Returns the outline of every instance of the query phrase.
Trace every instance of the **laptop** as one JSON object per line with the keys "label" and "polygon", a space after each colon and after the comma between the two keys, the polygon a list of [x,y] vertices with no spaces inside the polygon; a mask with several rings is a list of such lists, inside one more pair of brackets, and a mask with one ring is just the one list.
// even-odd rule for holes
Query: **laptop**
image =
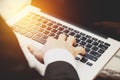
{"label": "laptop", "polygon": [[77,67],[76,69],[80,78],[80,80],[91,80],[95,79],[95,78],[100,71],[109,61],[117,52],[120,48],[120,42],[109,37],[105,38],[86,30],[78,27],[80,27],[81,26],[76,26],[70,23],[66,22],[62,20],[49,15],[50,14],[43,13],[41,9],[31,5],[32,1],[30,0],[10,0],[12,1],[5,0],[1,0],[0,3],[0,15],[4,18],[8,25],[12,28],[15,33],[17,37],[21,47],[28,62],[30,67],[33,68],[37,69],[40,74],[44,75],[44,72],[45,68],[43,64],[39,63],[32,54],[30,54],[27,48],[27,45],[31,45],[30,44],[40,49],[45,43],[48,36],[52,36],[57,39],[59,35],[63,33],[67,35],[67,36],[71,35],[75,37],[77,42],[78,43],[74,46],[83,46],[85,49],[87,54],[81,59],[80,60],[79,55],[75,58]]}

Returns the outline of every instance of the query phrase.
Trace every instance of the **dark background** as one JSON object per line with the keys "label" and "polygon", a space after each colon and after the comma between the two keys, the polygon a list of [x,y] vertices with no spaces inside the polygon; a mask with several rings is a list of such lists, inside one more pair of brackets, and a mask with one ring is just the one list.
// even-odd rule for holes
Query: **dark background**
{"label": "dark background", "polygon": [[43,12],[45,12],[49,13],[49,14],[64,20],[68,22],[70,22],[76,25],[81,25],[91,30],[95,30],[96,32],[101,33],[105,35],[109,36],[116,39],[120,41],[120,24],[119,26],[118,24],[119,28],[118,27],[116,31],[116,27],[114,30],[114,25],[112,25],[112,28],[107,27],[106,29],[105,26],[101,25],[99,26],[97,25],[96,27],[95,23],[97,22],[104,21],[109,21],[116,22],[120,23],[120,13],[119,9],[120,7],[119,0],[33,0],[32,4],[36,6],[41,8]]}

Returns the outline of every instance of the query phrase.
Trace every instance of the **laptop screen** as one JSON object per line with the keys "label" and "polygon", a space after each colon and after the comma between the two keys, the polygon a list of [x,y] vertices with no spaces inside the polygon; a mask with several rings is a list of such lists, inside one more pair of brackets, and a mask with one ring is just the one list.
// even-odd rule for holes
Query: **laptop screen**
{"label": "laptop screen", "polygon": [[31,0],[9,0],[11,1],[5,0],[0,0],[0,15],[2,15],[2,16],[5,20],[11,18],[13,16],[19,11],[26,6],[31,4]]}
{"label": "laptop screen", "polygon": [[120,22],[120,18],[119,13],[120,15],[119,9],[120,5],[118,4],[119,2],[111,0],[108,1],[104,0],[105,1],[98,0],[100,1],[92,0],[93,1],[89,0],[53,0],[55,1],[47,0],[33,0],[32,4],[42,9],[42,11],[51,15],[53,15],[60,18],[77,25],[81,25],[90,30],[92,30],[100,34],[105,35],[118,40],[120,41],[120,28],[119,31],[116,31],[117,29],[113,27],[108,27],[109,25],[104,26],[100,25],[95,25],[96,21],[97,22],[105,21]]}

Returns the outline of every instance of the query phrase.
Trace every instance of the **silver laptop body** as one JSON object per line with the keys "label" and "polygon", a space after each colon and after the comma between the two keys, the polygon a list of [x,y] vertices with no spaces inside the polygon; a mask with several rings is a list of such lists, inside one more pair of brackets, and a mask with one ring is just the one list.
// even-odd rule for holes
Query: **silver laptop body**
{"label": "silver laptop body", "polygon": [[[59,19],[58,19],[47,14],[42,12],[41,9],[31,5],[31,0],[10,0],[12,1],[6,0],[1,0],[0,3],[0,15],[5,19],[8,24],[14,31],[17,37],[21,47],[27,60],[28,60],[30,67],[35,68],[39,71],[40,74],[44,75],[44,65],[40,63],[35,59],[33,55],[30,54],[26,47],[31,44],[32,45],[39,48],[39,49],[44,45],[45,41],[45,39],[49,36],[53,36],[56,38],[60,35],[58,34],[65,33],[66,35],[70,35],[75,36],[75,37],[77,41],[78,42],[76,46],[82,46],[86,49],[87,55],[81,60],[79,60],[79,54],[76,58],[76,63],[77,69],[76,69],[80,78],[80,80],[92,80],[96,77],[99,72],[117,52],[120,48],[120,42],[108,37],[109,38],[104,38],[93,33],[83,29]],[[24,31],[26,28],[27,32],[21,32]],[[31,29],[34,29],[34,31],[31,31]]]}

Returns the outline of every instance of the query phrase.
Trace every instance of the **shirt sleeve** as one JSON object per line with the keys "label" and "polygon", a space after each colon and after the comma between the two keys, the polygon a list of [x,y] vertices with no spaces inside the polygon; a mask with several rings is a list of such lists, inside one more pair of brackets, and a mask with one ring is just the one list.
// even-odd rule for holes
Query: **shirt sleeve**
{"label": "shirt sleeve", "polygon": [[73,56],[68,50],[59,48],[54,48],[56,49],[51,49],[46,52],[44,56],[44,63],[46,67],[51,63],[58,61],[62,61],[66,62],[70,64],[76,69],[75,60]]}

